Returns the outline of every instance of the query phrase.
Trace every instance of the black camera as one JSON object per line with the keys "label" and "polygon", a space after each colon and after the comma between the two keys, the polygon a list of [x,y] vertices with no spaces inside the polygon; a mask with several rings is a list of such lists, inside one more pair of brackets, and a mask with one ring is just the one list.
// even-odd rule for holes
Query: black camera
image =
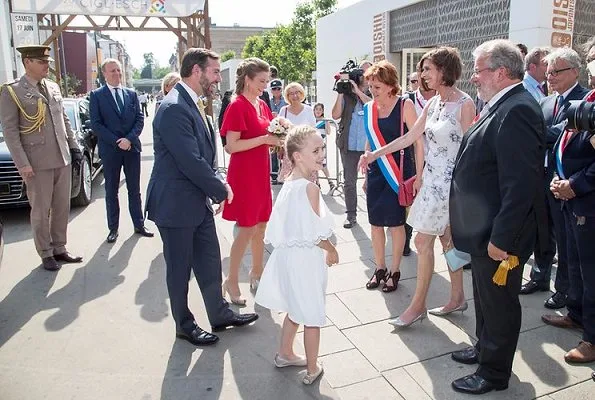
{"label": "black camera", "polygon": [[577,100],[575,101],[569,101],[570,105],[566,108],[565,113],[567,120],[567,128],[579,131],[584,131],[595,132],[595,102],[588,102],[584,100]]}
{"label": "black camera", "polygon": [[335,84],[333,90],[334,90],[341,94],[352,94],[352,85],[350,80],[353,80],[358,86],[363,78],[364,71],[356,64],[354,60],[348,60],[346,64],[340,69],[339,73],[335,75]]}

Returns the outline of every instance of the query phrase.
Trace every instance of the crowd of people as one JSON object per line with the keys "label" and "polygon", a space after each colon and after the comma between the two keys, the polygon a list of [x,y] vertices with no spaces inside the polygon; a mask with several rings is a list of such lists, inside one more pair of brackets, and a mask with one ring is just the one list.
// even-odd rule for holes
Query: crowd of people
{"label": "crowd of people", "polygon": [[[473,51],[473,82],[478,101],[456,87],[464,70],[458,49],[444,46],[429,50],[409,77],[410,92],[400,87],[397,68],[388,61],[360,63],[364,75],[346,92],[338,93],[330,115],[340,123],[336,139],[344,176],[345,213],[344,230],[357,226],[357,177],[362,172],[376,268],[365,287],[389,293],[398,290],[401,258],[409,255],[412,232],[417,256],[416,292],[405,312],[388,322],[401,330],[431,315],[443,316],[468,309],[463,288],[463,268],[470,263],[473,282],[477,344],[451,353],[456,362],[479,365],[476,372],[451,382],[454,390],[475,395],[508,388],[521,322],[519,295],[549,290],[550,273],[557,254],[556,293],[544,303],[547,308],[568,308],[568,315],[543,315],[543,322],[560,328],[584,330],[581,342],[564,356],[568,363],[595,362],[595,251],[591,243],[595,233],[595,122],[572,114],[585,110],[570,101],[595,102],[595,92],[578,84],[583,59],[574,49],[523,48],[500,38],[482,43]],[[313,384],[324,371],[318,359],[321,327],[325,324],[325,297],[328,267],[339,263],[340,256],[332,242],[334,228],[317,179],[320,170],[328,177],[325,148],[329,133],[322,104],[305,105],[305,88],[295,81],[285,85],[276,68],[257,58],[244,59],[237,69],[235,90],[224,95],[218,133],[207,113],[207,102],[216,95],[221,78],[219,55],[207,49],[191,48],[182,57],[180,73],[166,75],[153,122],[154,163],[146,195],[146,215],[159,229],[166,266],[166,282],[177,337],[199,346],[215,344],[219,339],[215,332],[254,323],[259,315],[233,311],[226,299],[241,307],[248,303],[239,286],[240,268],[246,249],[251,246],[250,288],[258,305],[285,313],[278,352],[272,361],[276,367],[305,366],[304,384]],[[67,200],[71,161],[81,156],[54,83],[48,80],[49,48],[42,46],[19,47],[27,73],[20,80],[4,85],[0,95],[0,118],[8,146],[27,185],[36,247],[46,270],[58,270],[59,262],[82,262],[66,250]],[[140,136],[146,115],[137,93],[121,86],[121,66],[117,60],[107,58],[101,66],[107,84],[90,94],[91,125],[97,136],[105,173],[108,243],[118,238],[119,218],[118,187],[122,168],[126,176],[130,215],[137,235],[154,236],[146,229],[140,191]],[[439,238],[450,273],[451,293],[444,305],[428,311],[426,304],[436,258],[433,247]],[[214,216],[218,214],[238,227],[229,253],[229,271],[224,280]],[[200,288],[212,332],[200,328],[187,304],[191,270]],[[217,172],[217,149],[220,138],[230,158],[226,177]],[[305,355],[295,354],[293,345],[299,326],[304,325]],[[531,280],[522,286],[522,270],[534,252]],[[586,63],[595,63],[595,38],[586,44]],[[392,240],[392,263],[385,262],[387,230]],[[287,130],[285,137],[272,133],[268,129],[276,121]],[[271,183],[284,183],[274,203]],[[264,244],[270,244],[274,249],[265,266]],[[594,64],[590,64],[590,89],[595,89]],[[37,102],[24,101],[32,92]]]}

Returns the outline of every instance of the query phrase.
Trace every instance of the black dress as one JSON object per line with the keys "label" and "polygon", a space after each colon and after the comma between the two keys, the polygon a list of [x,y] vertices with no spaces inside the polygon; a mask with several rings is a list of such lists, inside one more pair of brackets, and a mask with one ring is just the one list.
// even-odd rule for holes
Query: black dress
{"label": "black dress", "polygon": [[[367,176],[367,206],[369,223],[374,226],[393,227],[404,225],[406,220],[406,211],[404,207],[400,206],[397,193],[390,187],[376,161],[370,164]],[[404,101],[401,97],[387,118],[378,118],[378,127],[386,143],[391,142],[396,139],[401,135],[401,102]],[[413,159],[413,145],[404,149],[403,166],[404,179],[407,179],[415,174],[415,169]],[[400,160],[400,151],[392,153],[397,166],[401,169]],[[404,127],[404,134],[408,132],[406,124]]]}

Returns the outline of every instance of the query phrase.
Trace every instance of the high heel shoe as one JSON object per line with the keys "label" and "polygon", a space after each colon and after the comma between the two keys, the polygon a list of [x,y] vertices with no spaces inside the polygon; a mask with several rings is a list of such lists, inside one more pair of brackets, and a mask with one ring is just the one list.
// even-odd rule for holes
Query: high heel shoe
{"label": "high heel shoe", "polygon": [[[375,270],[373,275],[370,279],[366,284],[366,288],[370,290],[373,289],[378,288],[382,282],[386,279],[387,272],[386,268],[379,268]],[[375,281],[372,280],[375,278]]]}
{"label": "high heel shoe", "polygon": [[225,297],[226,292],[229,296],[230,300],[232,304],[240,306],[246,306],[246,300],[240,297],[241,295],[234,296],[229,289],[228,284],[227,286],[227,281],[228,280],[224,281],[222,287],[223,293],[223,297]]}
{"label": "high heel shoe", "polygon": [[[392,292],[396,290],[401,276],[400,271],[396,271],[398,272],[390,272],[385,278],[385,283],[382,289],[382,292],[387,293]],[[392,281],[392,285],[388,285],[389,281]]]}
{"label": "high heel shoe", "polygon": [[455,308],[447,311],[444,310],[444,307],[440,307],[429,310],[428,313],[438,316],[445,316],[458,311],[461,311],[462,313],[468,309],[468,304],[465,300],[462,304]]}
{"label": "high heel shoe", "polygon": [[427,318],[427,311],[424,311],[416,317],[411,321],[407,323],[408,322],[405,322],[399,317],[396,318],[388,321],[388,323],[396,327],[408,327],[418,321],[422,322],[424,320],[423,319]]}

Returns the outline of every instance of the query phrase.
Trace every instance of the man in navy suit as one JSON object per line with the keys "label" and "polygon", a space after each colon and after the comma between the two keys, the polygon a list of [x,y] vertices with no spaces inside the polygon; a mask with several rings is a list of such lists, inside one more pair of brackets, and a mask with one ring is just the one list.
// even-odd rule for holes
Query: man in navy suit
{"label": "man in navy suit", "polygon": [[226,200],[233,201],[232,189],[216,172],[214,167],[216,159],[216,146],[215,133],[205,114],[202,96],[211,97],[216,89],[217,83],[221,81],[219,56],[210,50],[199,48],[189,48],[182,58],[180,74],[182,79],[161,103],[153,122],[154,148],[155,160],[148,188],[146,205],[149,219],[155,222],[161,235],[166,266],[166,277],[172,313],[176,326],[176,336],[195,345],[207,345],[217,343],[218,337],[200,328],[188,307],[188,290],[191,268],[201,290],[212,331],[224,330],[228,327],[246,325],[258,319],[258,314],[235,314],[222,296],[222,276],[220,251],[211,202],[219,204]]}
{"label": "man in navy suit", "polygon": [[567,259],[566,236],[560,201],[554,197],[550,189],[550,183],[554,175],[555,167],[555,160],[553,148],[563,131],[566,121],[564,110],[571,100],[581,100],[589,91],[578,83],[579,73],[581,62],[580,57],[574,50],[567,48],[560,48],[543,58],[547,65],[547,74],[548,86],[555,94],[541,100],[540,104],[544,115],[547,128],[546,132],[545,173],[543,181],[543,185],[546,195],[546,205],[548,212],[544,221],[540,221],[548,237],[545,248],[537,243],[535,251],[535,264],[531,272],[530,281],[523,285],[520,294],[528,294],[538,291],[549,291],[552,264],[557,246],[558,258],[558,265],[555,283],[555,293],[545,303],[545,307],[552,309],[557,309],[565,307],[569,285]]}
{"label": "man in navy suit", "polygon": [[464,136],[456,160],[451,183],[449,210],[453,241],[456,248],[471,254],[477,342],[475,346],[451,353],[455,361],[467,364],[479,364],[476,372],[451,382],[454,390],[472,394],[481,394],[494,390],[505,390],[508,386],[521,325],[521,307],[518,296],[522,279],[522,266],[511,269],[503,286],[493,283],[493,277],[502,261],[513,255],[519,258],[521,266],[526,262],[534,248],[538,218],[545,213],[542,185],[545,122],[537,102],[521,83],[524,73],[523,62],[520,52],[512,42],[505,40],[494,40],[481,44],[473,53],[475,64],[471,82],[477,86],[479,96],[486,104],[476,122]]}
{"label": "man in navy suit", "polygon": [[144,125],[144,118],[141,112],[136,92],[127,88],[122,87],[121,82],[122,75],[120,61],[107,58],[101,65],[102,72],[106,80],[106,85],[91,92],[90,97],[90,110],[91,126],[98,139],[99,154],[102,160],[104,173],[105,183],[107,218],[109,233],[106,241],[113,244],[118,236],[120,210],[118,196],[121,169],[124,169],[128,194],[129,210],[136,233],[146,237],[154,237],[145,227],[141,204],[140,185],[140,154],[142,149],[139,137]]}

